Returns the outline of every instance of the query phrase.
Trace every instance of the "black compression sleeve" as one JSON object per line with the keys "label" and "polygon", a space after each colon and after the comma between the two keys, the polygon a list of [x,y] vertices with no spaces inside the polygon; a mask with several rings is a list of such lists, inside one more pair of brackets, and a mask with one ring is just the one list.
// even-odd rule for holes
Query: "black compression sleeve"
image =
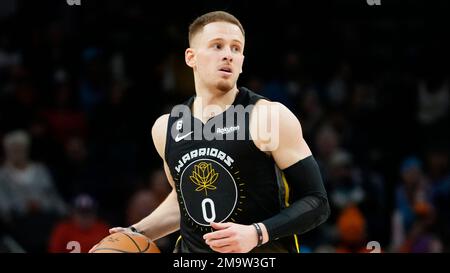
{"label": "black compression sleeve", "polygon": [[290,188],[292,199],[291,205],[276,215],[262,222],[266,227],[269,235],[269,239],[272,240],[291,235],[304,233],[316,227],[324,222],[328,218],[330,211],[327,196],[318,165],[313,156],[301,160],[287,168],[283,171]]}

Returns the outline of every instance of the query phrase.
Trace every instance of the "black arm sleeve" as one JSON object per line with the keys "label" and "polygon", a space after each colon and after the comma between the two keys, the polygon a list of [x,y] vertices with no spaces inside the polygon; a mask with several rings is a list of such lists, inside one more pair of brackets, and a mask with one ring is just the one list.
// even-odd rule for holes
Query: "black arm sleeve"
{"label": "black arm sleeve", "polygon": [[301,160],[287,168],[283,171],[292,193],[292,197],[293,201],[290,206],[282,210],[276,215],[262,222],[266,226],[269,236],[269,240],[272,240],[291,235],[304,233],[316,227],[326,221],[330,214],[330,210],[326,192],[317,162],[312,155]]}

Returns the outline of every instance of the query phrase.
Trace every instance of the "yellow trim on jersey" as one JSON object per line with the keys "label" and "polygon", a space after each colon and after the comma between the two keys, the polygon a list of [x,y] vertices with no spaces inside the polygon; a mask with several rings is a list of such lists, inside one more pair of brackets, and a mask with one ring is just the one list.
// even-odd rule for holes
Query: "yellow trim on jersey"
{"label": "yellow trim on jersey", "polygon": [[284,184],[285,188],[285,206],[288,207],[289,205],[289,201],[288,203],[289,197],[289,186],[285,177],[284,173],[282,172],[281,171],[282,176],[282,180]]}
{"label": "yellow trim on jersey", "polygon": [[179,241],[183,238],[182,237],[180,234],[176,241],[175,245],[178,245]]}
{"label": "yellow trim on jersey", "polygon": [[[285,177],[284,173],[282,172],[281,171],[282,178],[285,188],[285,206],[288,207],[289,207],[289,186]],[[297,252],[298,253],[300,253],[300,248],[297,235],[295,233],[294,235],[294,239]]]}
{"label": "yellow trim on jersey", "polygon": [[294,233],[294,238],[296,247],[297,253],[300,253],[300,248],[298,240],[298,236],[295,234]]}

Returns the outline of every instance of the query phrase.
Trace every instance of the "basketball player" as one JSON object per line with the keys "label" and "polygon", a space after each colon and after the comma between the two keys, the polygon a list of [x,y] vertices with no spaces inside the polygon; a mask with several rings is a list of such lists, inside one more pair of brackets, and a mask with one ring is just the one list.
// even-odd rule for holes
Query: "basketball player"
{"label": "basketball player", "polygon": [[[143,233],[153,241],[178,230],[181,235],[175,247],[175,252],[211,252],[232,253],[255,252],[299,252],[299,247],[296,235],[304,233],[320,225],[328,218],[330,211],[326,193],[318,166],[302,135],[301,125],[295,115],[282,104],[270,101],[243,87],[237,88],[237,80],[242,70],[244,56],[245,34],[241,23],[230,13],[219,11],[205,14],[196,19],[189,28],[189,47],[185,52],[185,61],[193,70],[196,94],[183,105],[188,111],[181,115],[176,110],[157,119],[152,129],[152,135],[155,146],[164,163],[166,173],[173,190],[154,212],[129,228],[111,228],[110,233],[127,230]],[[270,140],[264,135],[268,131],[271,135]]]}

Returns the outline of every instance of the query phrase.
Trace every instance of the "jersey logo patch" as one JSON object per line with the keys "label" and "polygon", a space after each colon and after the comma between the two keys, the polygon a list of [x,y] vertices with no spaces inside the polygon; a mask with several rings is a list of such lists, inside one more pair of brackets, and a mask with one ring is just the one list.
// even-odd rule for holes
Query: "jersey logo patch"
{"label": "jersey logo patch", "polygon": [[239,196],[238,189],[235,179],[231,173],[218,161],[211,159],[199,159],[186,166],[181,175],[180,180],[180,192],[184,208],[187,216],[198,225],[206,227],[210,226],[210,222],[221,222],[229,218],[232,214],[236,207]]}
{"label": "jersey logo patch", "polygon": [[215,190],[218,188],[217,187],[213,185],[217,180],[219,175],[213,168],[211,163],[201,162],[198,164],[194,165],[194,170],[192,171],[192,175],[190,176],[189,177],[192,182],[198,186],[195,190],[196,191],[205,191],[205,196],[208,196],[208,190]]}
{"label": "jersey logo patch", "polygon": [[177,134],[175,138],[175,142],[179,142],[180,141],[188,136],[194,132],[192,131],[183,135]]}

